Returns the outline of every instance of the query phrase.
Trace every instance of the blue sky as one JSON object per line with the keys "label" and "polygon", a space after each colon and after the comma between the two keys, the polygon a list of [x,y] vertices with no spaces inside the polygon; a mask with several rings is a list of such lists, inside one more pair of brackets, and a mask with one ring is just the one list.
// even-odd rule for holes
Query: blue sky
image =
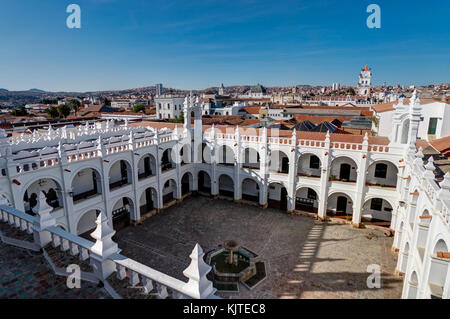
{"label": "blue sky", "polygon": [[[0,0],[0,87],[12,90],[35,88],[56,91],[62,90],[79,91],[128,88],[148,86],[161,82],[166,87],[193,89],[217,86],[222,82],[226,85],[253,84],[258,82],[267,86],[304,84],[329,85],[334,82],[350,85],[356,84],[359,71],[366,63],[372,68],[374,84],[421,84],[450,82],[450,1],[432,0],[425,1],[337,0],[284,1],[248,0],[155,1],[135,0],[48,0],[42,1]],[[66,24],[66,8],[71,2],[81,6],[81,29],[67,29]],[[381,6],[381,29],[368,29],[366,8],[371,2]]]}

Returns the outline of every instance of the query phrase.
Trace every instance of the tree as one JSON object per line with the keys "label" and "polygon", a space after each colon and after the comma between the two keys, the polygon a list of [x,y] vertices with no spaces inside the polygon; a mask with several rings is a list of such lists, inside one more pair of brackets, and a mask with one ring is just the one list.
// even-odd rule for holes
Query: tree
{"label": "tree", "polygon": [[77,100],[75,99],[73,99],[68,102],[70,103],[67,103],[68,107],[76,113],[77,113],[78,109],[81,107],[81,103]]}
{"label": "tree", "polygon": [[179,116],[176,120],[176,123],[184,123],[184,114],[182,111]]}
{"label": "tree", "polygon": [[141,104],[137,104],[139,105],[135,105],[132,110],[132,112],[137,113],[141,112],[145,112],[145,107],[146,109],[145,105]]}
{"label": "tree", "polygon": [[59,117],[59,112],[57,108],[53,106],[50,107],[45,110],[45,111],[48,116],[48,117],[53,118]]}
{"label": "tree", "polygon": [[349,88],[348,91],[349,94],[352,95],[356,95],[355,90],[353,88]]}
{"label": "tree", "polygon": [[11,112],[11,115],[18,116],[27,116],[28,114],[28,112],[26,108],[22,105]]}
{"label": "tree", "polygon": [[57,109],[59,114],[59,116],[64,118],[68,116],[69,115],[71,110],[69,106],[66,104],[61,104],[63,105],[59,105]]}

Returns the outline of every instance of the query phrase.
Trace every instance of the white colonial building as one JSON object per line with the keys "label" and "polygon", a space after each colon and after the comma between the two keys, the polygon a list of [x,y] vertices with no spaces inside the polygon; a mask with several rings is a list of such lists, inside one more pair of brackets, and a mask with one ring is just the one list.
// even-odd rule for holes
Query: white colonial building
{"label": "white colonial building", "polygon": [[[420,103],[413,97],[409,106],[397,111],[394,121],[394,134],[391,139],[375,137],[275,130],[201,126],[201,104],[192,98],[184,100],[184,127],[166,123],[147,123],[117,126],[110,122],[89,124],[75,128],[50,129],[45,134],[37,133],[11,138],[2,135],[0,142],[0,196],[2,202],[32,215],[39,211],[39,197],[43,194],[57,226],[77,235],[88,233],[97,226],[97,216],[104,216],[115,230],[148,217],[159,211],[179,202],[194,190],[202,194],[255,204],[263,208],[268,206],[292,212],[296,209],[316,213],[321,220],[331,216],[345,216],[357,227],[374,220],[383,222],[395,230],[395,245],[405,257],[399,261],[401,271],[407,275],[415,273],[418,279],[405,287],[404,297],[449,297],[449,213],[450,209],[448,179],[438,185],[431,176],[432,164],[424,168],[415,147],[417,131],[421,113]],[[425,242],[417,240],[420,227],[419,218],[425,210],[431,218]],[[420,254],[418,247],[423,247],[421,265],[414,254]],[[418,294],[410,294],[411,286],[417,287]],[[193,128],[190,117],[195,116]]]}
{"label": "white colonial building", "polygon": [[183,107],[184,97],[176,95],[170,94],[165,94],[163,95],[159,95],[154,98],[155,102],[157,114],[157,119],[175,119],[179,117],[183,112]]}

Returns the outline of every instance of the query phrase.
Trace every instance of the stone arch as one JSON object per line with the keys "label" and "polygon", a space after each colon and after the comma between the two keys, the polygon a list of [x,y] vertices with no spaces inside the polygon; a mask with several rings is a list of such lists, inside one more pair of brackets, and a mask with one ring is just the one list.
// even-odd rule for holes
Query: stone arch
{"label": "stone arch", "polygon": [[301,211],[305,211],[309,212],[316,213],[318,212],[319,194],[313,187],[310,187],[302,186],[297,188],[296,193],[295,209]]}
{"label": "stone arch", "polygon": [[260,157],[260,155],[257,149],[253,147],[247,146],[242,150],[241,155],[242,167],[245,168],[256,169],[260,169],[261,162]]}
{"label": "stone arch", "polygon": [[344,192],[340,191],[336,191],[329,194],[327,202],[327,214],[338,216],[346,216],[353,215],[353,206],[354,200],[352,196]]}
{"label": "stone arch", "polygon": [[164,150],[161,155],[160,164],[161,170],[162,172],[175,168],[176,166],[174,158],[176,155],[173,150],[172,148],[168,148]]}
{"label": "stone arch", "polygon": [[183,165],[188,164],[194,162],[192,161],[191,150],[191,145],[189,144],[184,144],[180,149],[179,153],[180,161],[179,161],[181,165]]}
{"label": "stone arch", "polygon": [[366,184],[371,185],[377,185],[395,187],[397,186],[398,169],[396,165],[390,161],[386,160],[378,160],[371,163],[368,167],[366,175]]}
{"label": "stone arch", "polygon": [[157,190],[153,187],[147,187],[141,194],[139,199],[139,203],[140,215],[142,216],[149,213],[159,206],[158,203],[159,199]]}
{"label": "stone arch", "polygon": [[181,183],[181,190],[182,196],[183,196],[189,193],[189,192],[193,190],[193,177],[192,173],[188,172],[187,172],[182,176]]}
{"label": "stone arch", "polygon": [[39,178],[29,182],[24,188],[25,190],[22,197],[24,204],[24,211],[29,214],[36,214],[38,206],[39,199],[38,198],[40,193],[43,192],[46,197],[46,203],[55,209],[64,208],[64,202],[62,194],[62,188],[60,182],[52,177],[47,178]]}
{"label": "stone arch", "polygon": [[114,230],[119,231],[124,228],[130,225],[131,220],[132,216],[136,216],[135,213],[135,206],[133,201],[130,197],[125,196],[116,201],[116,202],[112,207],[112,212],[111,214],[112,218],[112,222]]}
{"label": "stone arch", "polygon": [[417,299],[418,287],[419,282],[418,276],[416,271],[414,270],[409,278],[408,282],[408,286],[407,299]]}
{"label": "stone arch", "polygon": [[415,190],[409,194],[410,199],[409,204],[410,202],[409,209],[409,217],[408,215],[409,223],[412,225],[414,225],[416,217],[417,206],[417,202],[419,197],[419,192],[418,188],[412,188]]}
{"label": "stone arch", "polygon": [[110,165],[108,172],[109,183],[109,187],[110,191],[132,183],[132,177],[133,173],[132,168],[128,160],[122,159],[118,159]]}
{"label": "stone arch", "polygon": [[448,274],[448,270],[450,266],[450,258],[445,258],[445,254],[449,254],[449,246],[443,238],[438,237],[433,246],[433,252],[430,261],[430,265],[428,277],[428,285],[430,289],[431,298],[436,299],[443,299],[443,293]]}
{"label": "stone arch", "polygon": [[[361,216],[364,221],[375,222],[381,222],[380,226],[384,226],[389,227],[392,219],[392,214],[393,206],[389,200],[382,198],[374,196],[369,196],[365,201],[363,205],[362,212]],[[385,224],[387,221],[389,224]]]}
{"label": "stone arch", "polygon": [[88,168],[83,168],[74,173],[71,183],[72,197],[73,202],[75,203],[79,201],[84,200],[102,193],[102,180],[100,172],[96,168],[86,167]]}
{"label": "stone arch", "polygon": [[297,162],[297,176],[319,177],[321,176],[321,172],[322,162],[320,158],[317,154],[306,152],[299,155]]}
{"label": "stone arch", "polygon": [[402,257],[401,261],[400,270],[403,274],[406,273],[408,261],[409,255],[410,245],[408,241],[407,241],[404,246],[404,248],[402,251]]}
{"label": "stone arch", "polygon": [[271,151],[271,153],[269,159],[269,169],[271,172],[284,174],[288,174],[289,172],[289,158],[285,152],[279,149]]}
{"label": "stone arch", "polygon": [[198,190],[201,192],[203,192],[211,194],[211,179],[210,174],[203,170],[200,170],[198,173]]}
{"label": "stone arch", "polygon": [[342,155],[334,158],[331,163],[330,168],[330,176],[331,180],[337,180],[345,182],[356,182],[357,178],[358,167],[357,163],[351,156]]}
{"label": "stone arch", "polygon": [[177,183],[174,178],[169,178],[162,184],[163,186],[163,205],[169,204],[171,202],[175,199],[178,198],[178,194]]}
{"label": "stone arch", "polygon": [[403,144],[407,144],[409,139],[409,130],[410,122],[409,118],[405,118],[407,119],[403,120],[401,127],[402,127],[401,134],[400,143]]}
{"label": "stone arch", "polygon": [[422,259],[423,260],[429,232],[429,226],[431,222],[432,217],[429,212],[426,208],[419,217],[420,221],[418,229],[417,244],[417,248]]}
{"label": "stone arch", "polygon": [[206,164],[210,164],[212,163],[211,154],[211,146],[208,142],[204,142],[200,145],[198,145],[198,150],[199,154],[198,158],[200,162]]}
{"label": "stone arch", "polygon": [[154,155],[150,153],[145,153],[139,160],[137,164],[138,176],[138,180],[142,180],[143,179],[151,176],[155,176],[157,171],[156,159]]}
{"label": "stone arch", "polygon": [[287,189],[283,183],[279,182],[270,182],[268,188],[268,206],[272,208],[283,210],[287,210],[288,195],[287,190]]}
{"label": "stone arch", "polygon": [[220,145],[217,153],[216,162],[217,164],[225,166],[234,166],[235,161],[235,157],[234,150],[229,146],[225,144],[221,144],[223,145]]}
{"label": "stone arch", "polygon": [[76,234],[89,239],[89,235],[95,230],[96,226],[96,222],[97,218],[101,211],[98,209],[93,208],[95,209],[90,208],[79,216],[78,220],[76,222]]}
{"label": "stone arch", "polygon": [[261,188],[262,190],[261,184],[257,181],[251,178],[246,177],[242,181],[242,199],[254,202],[259,203],[261,194]]}
{"label": "stone arch", "polygon": [[227,197],[234,198],[234,182],[235,184],[234,178],[227,174],[221,174],[218,179],[219,187],[219,195]]}

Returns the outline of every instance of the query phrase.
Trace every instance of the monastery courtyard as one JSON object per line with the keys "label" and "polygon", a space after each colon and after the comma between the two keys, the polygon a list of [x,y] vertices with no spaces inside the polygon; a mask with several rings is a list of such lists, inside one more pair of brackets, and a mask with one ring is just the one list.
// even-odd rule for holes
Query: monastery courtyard
{"label": "monastery courtyard", "polygon": [[[184,281],[183,271],[190,263],[189,255],[197,241],[206,253],[217,248],[230,238],[261,256],[266,265],[267,278],[251,291],[240,283],[238,293],[222,293],[218,295],[227,298],[380,298],[401,298],[402,280],[393,274],[397,258],[391,251],[393,237],[385,237],[382,231],[370,229],[357,229],[345,224],[322,223],[310,217],[298,215],[290,215],[270,208],[263,210],[257,207],[225,200],[197,196],[187,198],[180,204],[172,207],[144,221],[139,225],[123,229],[114,236],[122,250],[122,254]],[[372,264],[380,265],[382,271],[381,288],[368,289],[366,281],[368,277],[367,266]]]}

